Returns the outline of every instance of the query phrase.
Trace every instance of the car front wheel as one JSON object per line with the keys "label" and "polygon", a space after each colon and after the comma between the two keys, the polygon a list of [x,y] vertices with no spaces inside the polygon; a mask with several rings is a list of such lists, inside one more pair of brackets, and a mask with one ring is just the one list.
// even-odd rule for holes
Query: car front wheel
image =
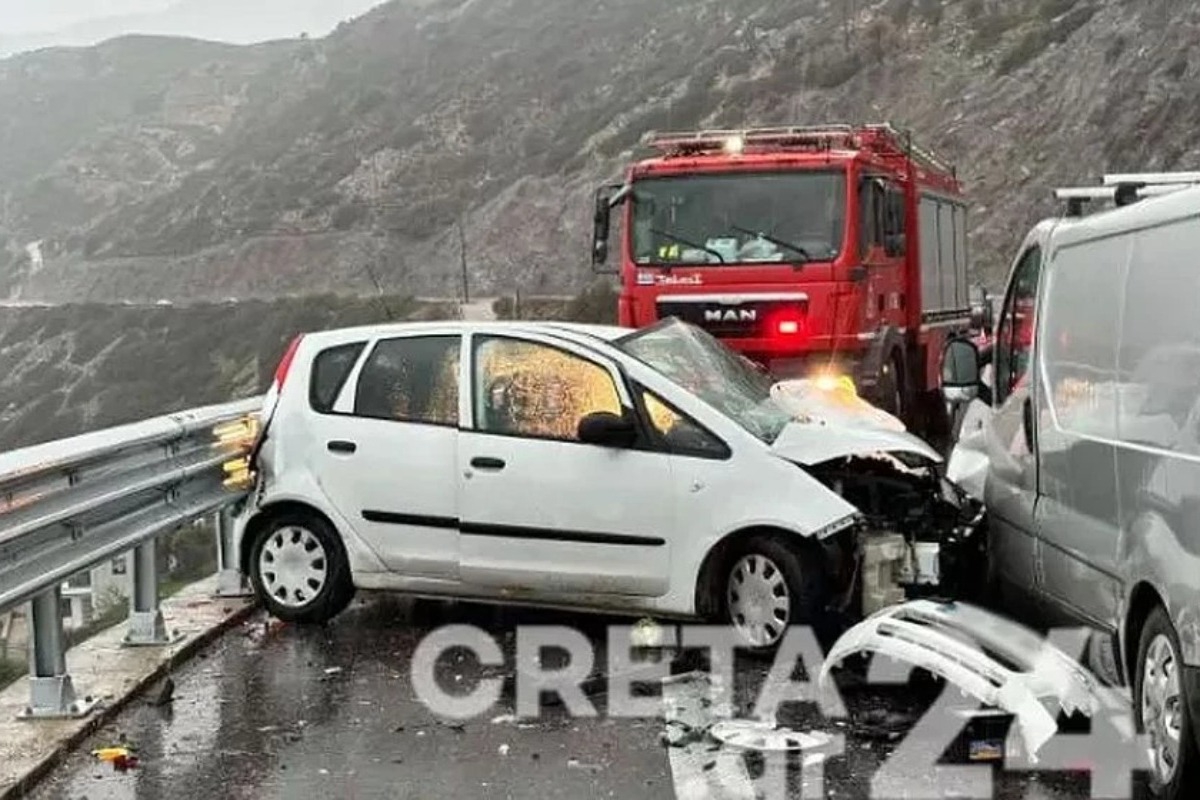
{"label": "car front wheel", "polygon": [[333,618],[348,605],[354,594],[348,563],[341,540],[328,523],[318,517],[301,513],[279,515],[268,522],[256,540],[250,557],[251,579],[256,592],[271,613],[282,621],[322,624]]}
{"label": "car front wheel", "polygon": [[816,551],[802,552],[801,548],[771,536],[753,536],[734,552],[725,575],[722,607],[724,620],[732,626],[745,646],[754,652],[769,653],[778,647],[790,625],[808,625],[814,623],[821,609],[824,581]]}
{"label": "car front wheel", "polygon": [[1178,637],[1165,611],[1158,607],[1150,616],[1141,634],[1135,682],[1135,712],[1139,730],[1147,737],[1150,760],[1150,785],[1154,795],[1165,800],[1182,800],[1186,796],[1193,796],[1200,777],[1200,765],[1193,736],[1193,727],[1184,687],[1182,662]]}

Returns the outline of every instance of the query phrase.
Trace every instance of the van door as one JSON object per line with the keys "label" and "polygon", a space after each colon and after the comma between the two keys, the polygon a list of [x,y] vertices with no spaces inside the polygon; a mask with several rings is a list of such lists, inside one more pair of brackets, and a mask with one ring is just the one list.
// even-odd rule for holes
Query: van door
{"label": "van door", "polygon": [[1049,625],[1087,623],[1114,631],[1121,586],[1118,574],[1120,488],[1117,478],[1117,354],[1125,271],[1133,239],[1129,236],[1076,243],[1058,247],[1046,268],[1037,361],[1039,365],[1038,420],[1039,499],[1036,511],[1042,593],[1048,598]]}
{"label": "van door", "polygon": [[1028,600],[1036,596],[1036,558],[1034,514],[1037,495],[1037,475],[1033,411],[1032,370],[1038,294],[1042,267],[1042,247],[1031,242],[1021,254],[1014,269],[1001,315],[995,346],[994,381],[995,411],[987,431],[987,449],[991,467],[986,490],[986,501],[990,518],[989,556],[994,572],[1006,591],[1013,590]]}

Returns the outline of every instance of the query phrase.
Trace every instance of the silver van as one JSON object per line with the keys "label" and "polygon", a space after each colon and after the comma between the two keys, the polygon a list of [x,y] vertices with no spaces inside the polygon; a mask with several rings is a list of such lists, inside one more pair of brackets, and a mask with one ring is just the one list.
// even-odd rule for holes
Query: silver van
{"label": "silver van", "polygon": [[[1046,626],[1083,623],[1101,632],[1090,661],[1101,677],[1132,684],[1135,718],[1150,740],[1154,794],[1172,800],[1196,796],[1200,788],[1200,190],[1200,174],[1107,177],[1102,188],[1060,191],[1074,215],[1038,224],[1025,240],[1011,270],[990,355],[982,358],[975,343],[964,339],[949,343],[942,363],[948,402],[971,401],[976,423],[966,422],[950,463],[951,473],[976,458],[976,485],[989,514],[989,573],[1004,609],[1033,611]],[[1115,200],[1117,208],[1084,216],[1081,200]],[[992,365],[991,386],[979,382],[984,361]]]}

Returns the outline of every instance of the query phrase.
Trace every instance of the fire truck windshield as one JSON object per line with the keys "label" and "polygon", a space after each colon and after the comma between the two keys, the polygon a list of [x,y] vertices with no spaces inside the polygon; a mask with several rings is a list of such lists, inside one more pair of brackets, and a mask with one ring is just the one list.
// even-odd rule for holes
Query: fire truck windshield
{"label": "fire truck windshield", "polygon": [[836,258],[844,244],[846,221],[846,181],[843,173],[828,171],[704,174],[641,179],[634,184],[633,201],[632,251],[637,264],[659,264],[716,265],[826,261]]}

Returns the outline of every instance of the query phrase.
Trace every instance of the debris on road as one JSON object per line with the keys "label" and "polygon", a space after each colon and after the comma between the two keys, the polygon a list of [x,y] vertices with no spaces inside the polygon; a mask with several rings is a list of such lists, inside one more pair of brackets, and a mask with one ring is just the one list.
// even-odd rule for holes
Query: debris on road
{"label": "debris on road", "polygon": [[134,752],[134,748],[127,746],[114,746],[100,749],[93,751],[92,755],[102,762],[112,764],[115,771],[122,772],[137,768],[139,761]]}
{"label": "debris on road", "polygon": [[567,764],[568,768],[573,769],[581,770],[593,773],[601,772],[604,766],[597,764],[582,762],[575,758],[569,758]]}
{"label": "debris on road", "polygon": [[749,720],[727,720],[715,723],[706,731],[709,736],[722,744],[741,749],[769,752],[803,752],[808,753],[821,750],[830,746],[833,741],[832,737],[822,732],[801,732],[777,726],[772,723]]}
{"label": "debris on road", "polygon": [[499,755],[503,756],[507,756],[510,750],[510,746],[506,743],[500,745],[498,749]]}
{"label": "debris on road", "polygon": [[172,678],[168,676],[162,683],[158,691],[151,702],[154,706],[162,707],[168,705],[173,701],[175,688],[175,684]]}
{"label": "debris on road", "polygon": [[1013,714],[1027,752],[1031,758],[1058,732],[1056,717],[1047,707],[1047,700],[1068,717],[1078,714],[1091,718],[1101,707],[1096,680],[1085,669],[1050,642],[1029,629],[997,615],[969,605],[919,600],[887,608],[850,629],[834,645],[823,664],[818,683],[823,689],[829,686],[832,669],[851,655],[865,653],[880,654],[939,676],[984,705]]}

